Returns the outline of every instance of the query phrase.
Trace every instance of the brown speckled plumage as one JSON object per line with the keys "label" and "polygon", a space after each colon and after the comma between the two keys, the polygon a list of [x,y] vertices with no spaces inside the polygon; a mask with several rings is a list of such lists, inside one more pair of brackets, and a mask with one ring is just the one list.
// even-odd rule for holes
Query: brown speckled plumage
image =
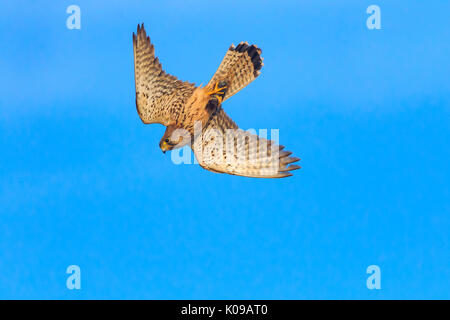
{"label": "brown speckled plumage", "polygon": [[[145,124],[160,123],[167,127],[164,137],[168,137],[176,128],[187,130],[193,139],[191,146],[200,165],[210,171],[250,177],[273,178],[286,177],[292,175],[289,171],[295,170],[301,167],[292,164],[300,159],[291,156],[291,152],[283,151],[283,146],[276,145],[274,142],[242,130],[229,118],[222,108],[221,103],[229,98],[254,80],[259,74],[262,66],[261,49],[247,43],[241,43],[237,46],[232,45],[227,52],[215,74],[205,87],[197,87],[191,83],[179,80],[175,77],[164,72],[149,38],[146,34],[144,27],[138,25],[137,34],[133,34],[134,61],[136,93],[136,108],[141,119]],[[199,121],[203,124],[199,133],[194,128]],[[182,143],[175,147],[182,147]]]}

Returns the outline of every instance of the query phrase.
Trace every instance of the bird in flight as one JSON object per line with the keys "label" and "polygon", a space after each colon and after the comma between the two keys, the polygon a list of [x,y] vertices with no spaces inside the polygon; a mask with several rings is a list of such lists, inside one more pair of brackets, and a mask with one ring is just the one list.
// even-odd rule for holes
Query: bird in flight
{"label": "bird in flight", "polygon": [[163,70],[152,44],[142,24],[137,26],[137,34],[133,34],[134,63],[136,94],[136,109],[144,124],[160,123],[167,127],[159,145],[163,152],[190,145],[200,166],[209,171],[249,177],[268,178],[279,178],[291,176],[291,171],[301,168],[295,164],[300,158],[291,157],[292,152],[284,150],[284,146],[278,145],[273,141],[240,129],[225,112],[222,107],[222,103],[257,78],[263,65],[260,48],[242,41],[238,46],[231,45],[217,70],[207,85],[203,86],[179,80]]}

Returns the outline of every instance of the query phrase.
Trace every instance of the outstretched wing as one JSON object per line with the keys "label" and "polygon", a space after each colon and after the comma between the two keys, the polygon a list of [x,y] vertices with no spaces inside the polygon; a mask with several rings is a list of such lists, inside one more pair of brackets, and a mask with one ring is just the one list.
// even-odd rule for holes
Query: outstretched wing
{"label": "outstretched wing", "polygon": [[241,130],[228,116],[221,108],[211,118],[203,129],[201,134],[197,135],[192,145],[193,150],[197,160],[202,167],[210,171],[250,177],[267,178],[278,178],[287,177],[293,175],[289,171],[295,170],[301,167],[292,163],[299,161],[299,158],[291,157],[292,152],[282,150],[284,147],[278,145],[274,142],[258,136],[247,131]]}
{"label": "outstretched wing", "polygon": [[171,75],[164,72],[160,63],[154,52],[154,48],[145,32],[143,24],[137,27],[137,34],[133,34],[134,62],[136,93],[136,103],[137,111],[141,119],[145,123],[160,123],[167,126],[170,122],[175,121],[180,109],[195,89],[195,84],[184,82]]}

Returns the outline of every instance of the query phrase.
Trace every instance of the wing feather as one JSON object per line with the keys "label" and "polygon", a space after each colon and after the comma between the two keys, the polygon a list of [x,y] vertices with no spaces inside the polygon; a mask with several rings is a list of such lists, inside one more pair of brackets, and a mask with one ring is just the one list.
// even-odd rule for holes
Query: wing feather
{"label": "wing feather", "polygon": [[156,57],[154,48],[143,26],[138,25],[136,36],[133,32],[134,63],[136,94],[136,105],[137,111],[141,119],[145,123],[159,123],[167,125],[175,120],[185,102],[192,94],[195,88],[194,84],[188,82],[184,82],[171,75],[164,72],[158,58]]}
{"label": "wing feather", "polygon": [[220,108],[216,114],[212,116],[210,120],[199,135],[194,140],[192,147],[197,160],[202,167],[208,170],[215,172],[249,177],[268,178],[278,178],[287,177],[292,175],[291,171],[301,168],[293,163],[301,159],[294,157],[290,157],[291,152],[283,151],[284,146],[277,145],[274,141],[263,138],[244,130],[239,129],[232,119]]}

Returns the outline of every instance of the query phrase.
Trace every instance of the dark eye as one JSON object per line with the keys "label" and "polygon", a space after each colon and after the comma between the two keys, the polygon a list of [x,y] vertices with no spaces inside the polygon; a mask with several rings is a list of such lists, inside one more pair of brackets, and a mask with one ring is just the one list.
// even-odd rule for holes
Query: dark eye
{"label": "dark eye", "polygon": [[167,137],[164,141],[167,143],[169,143],[169,139]]}

